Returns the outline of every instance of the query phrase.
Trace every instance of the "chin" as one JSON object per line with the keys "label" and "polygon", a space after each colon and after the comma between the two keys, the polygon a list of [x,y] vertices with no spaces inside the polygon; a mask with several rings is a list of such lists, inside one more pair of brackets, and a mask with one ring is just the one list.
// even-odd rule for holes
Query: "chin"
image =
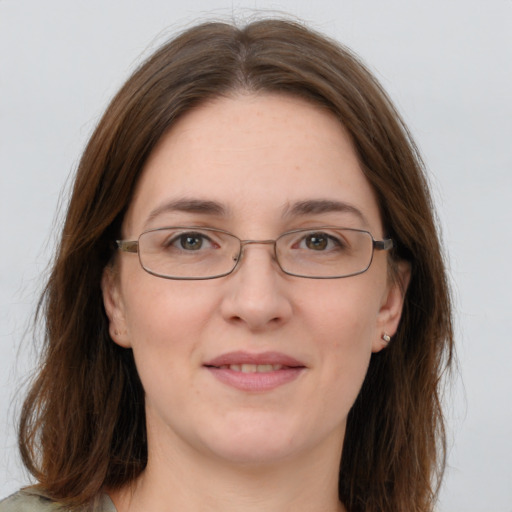
{"label": "chin", "polygon": [[244,467],[256,469],[277,465],[293,458],[301,451],[296,447],[274,442],[269,443],[268,439],[257,439],[247,440],[243,443],[233,443],[228,446],[216,446],[212,447],[217,459],[220,459],[229,464]]}
{"label": "chin", "polygon": [[235,422],[231,421],[229,426],[209,431],[205,445],[218,457],[234,464],[256,467],[282,463],[288,460],[295,459],[308,452],[314,451],[316,446],[322,443],[322,438],[325,434],[318,429],[314,432],[308,433],[304,427],[304,422],[295,424],[288,418],[282,418],[283,421],[278,421],[277,415],[274,411],[271,419],[266,415],[251,415],[251,419],[245,418],[243,422]]}

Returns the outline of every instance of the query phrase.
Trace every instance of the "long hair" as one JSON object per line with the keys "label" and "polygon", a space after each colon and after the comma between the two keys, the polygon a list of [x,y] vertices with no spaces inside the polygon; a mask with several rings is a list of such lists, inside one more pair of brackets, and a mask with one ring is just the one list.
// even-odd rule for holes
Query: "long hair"
{"label": "long hair", "polygon": [[387,349],[372,356],[366,379],[348,418],[339,476],[339,497],[350,512],[426,512],[432,509],[445,461],[445,434],[440,399],[441,376],[452,360],[453,335],[448,284],[429,191],[420,156],[397,111],[373,76],[349,50],[297,23],[283,20],[260,20],[241,28],[224,23],[206,23],[190,29],[157,50],[129,79],[111,103],[92,136],[80,161],[53,269],[37,311],[46,324],[41,367],[24,404],[20,422],[19,443],[23,460],[47,495],[75,509],[92,501],[103,488],[116,488],[133,480],[144,470],[147,460],[144,396],[131,351],[119,347],[110,338],[100,285],[102,272],[114,255],[113,245],[144,164],[159,140],[182,115],[209,99],[240,92],[285,94],[303,98],[335,114],[352,138],[364,174],[376,194],[386,232],[397,242],[390,261],[407,260],[411,266],[411,278],[398,331]]}

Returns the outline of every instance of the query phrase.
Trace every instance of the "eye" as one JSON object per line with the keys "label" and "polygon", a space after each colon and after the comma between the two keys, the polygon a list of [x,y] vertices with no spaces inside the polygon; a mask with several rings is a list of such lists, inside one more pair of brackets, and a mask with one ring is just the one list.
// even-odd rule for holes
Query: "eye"
{"label": "eye", "polygon": [[313,234],[307,236],[304,241],[307,248],[314,250],[324,250],[328,245],[328,240],[326,236],[321,234]]}
{"label": "eye", "polygon": [[200,232],[182,232],[175,236],[169,238],[165,244],[168,247],[177,250],[191,251],[191,252],[218,247],[218,245],[213,242],[212,239],[205,234]]}
{"label": "eye", "polygon": [[300,244],[301,248],[305,247],[306,248],[315,251],[322,251],[338,249],[344,245],[339,238],[327,233],[323,232],[317,232],[313,233],[309,233],[301,240]]}
{"label": "eye", "polygon": [[202,248],[204,242],[204,238],[202,235],[192,234],[186,234],[180,236],[178,240],[181,247],[186,250],[194,250],[192,251],[198,250]]}

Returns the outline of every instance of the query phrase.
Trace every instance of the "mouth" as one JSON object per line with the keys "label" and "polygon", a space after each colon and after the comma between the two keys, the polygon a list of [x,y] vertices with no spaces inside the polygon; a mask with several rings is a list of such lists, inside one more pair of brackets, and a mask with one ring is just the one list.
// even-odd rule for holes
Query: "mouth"
{"label": "mouth", "polygon": [[284,354],[275,352],[268,352],[257,354],[242,352],[231,352],[212,359],[203,365],[216,379],[229,386],[243,391],[262,392],[271,390],[291,382],[298,378],[306,369],[306,365],[296,359]]}
{"label": "mouth", "polygon": [[229,365],[222,365],[217,368],[225,370],[227,369],[235,372],[250,373],[267,373],[280,370],[286,367],[282,365],[278,364],[233,364]]}

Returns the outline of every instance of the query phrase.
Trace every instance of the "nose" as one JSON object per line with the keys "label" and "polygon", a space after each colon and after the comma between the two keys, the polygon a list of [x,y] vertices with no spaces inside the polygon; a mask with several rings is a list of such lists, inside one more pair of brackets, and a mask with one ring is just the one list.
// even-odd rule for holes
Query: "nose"
{"label": "nose", "polygon": [[292,306],[289,294],[287,279],[279,267],[274,255],[273,242],[269,241],[244,244],[239,264],[233,273],[225,278],[226,290],[221,306],[221,313],[227,322],[243,324],[250,330],[254,332],[278,327],[287,322],[292,315]]}

